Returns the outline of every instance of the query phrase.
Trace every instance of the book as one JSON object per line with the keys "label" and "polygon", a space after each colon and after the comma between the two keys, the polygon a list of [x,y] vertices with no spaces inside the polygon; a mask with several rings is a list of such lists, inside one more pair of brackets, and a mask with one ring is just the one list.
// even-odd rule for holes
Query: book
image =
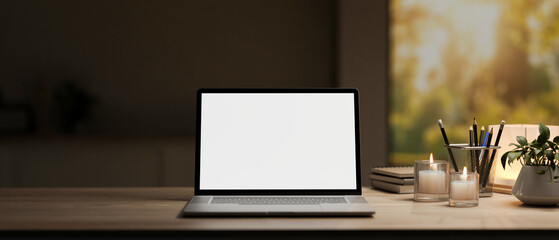
{"label": "book", "polygon": [[414,185],[400,185],[392,183],[375,180],[371,180],[371,184],[374,188],[383,190],[391,192],[404,194],[405,193],[414,193]]}
{"label": "book", "polygon": [[399,178],[388,176],[375,174],[371,174],[369,179],[376,180],[392,183],[402,185],[413,185],[414,183],[414,178]]}
{"label": "book", "polygon": [[414,167],[412,166],[408,166],[404,167],[376,167],[371,169],[372,174],[377,174],[389,176],[399,178],[413,178],[414,176]]}
{"label": "book", "polygon": [[512,190],[513,187],[511,186],[506,185],[494,184],[493,187],[493,192],[507,194],[511,194]]}

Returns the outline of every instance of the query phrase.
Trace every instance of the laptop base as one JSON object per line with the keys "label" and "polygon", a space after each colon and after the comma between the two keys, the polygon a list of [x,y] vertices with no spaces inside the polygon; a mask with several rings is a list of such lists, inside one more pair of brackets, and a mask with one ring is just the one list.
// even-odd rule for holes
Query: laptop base
{"label": "laptop base", "polygon": [[179,217],[221,217],[250,216],[259,217],[264,216],[268,217],[273,216],[291,217],[298,216],[311,216],[346,217],[350,216],[363,217],[370,217],[375,211],[367,202],[363,197],[357,196],[343,196],[347,199],[347,203],[302,205],[253,205],[231,204],[210,204],[212,196],[195,196],[184,208],[179,215]]}

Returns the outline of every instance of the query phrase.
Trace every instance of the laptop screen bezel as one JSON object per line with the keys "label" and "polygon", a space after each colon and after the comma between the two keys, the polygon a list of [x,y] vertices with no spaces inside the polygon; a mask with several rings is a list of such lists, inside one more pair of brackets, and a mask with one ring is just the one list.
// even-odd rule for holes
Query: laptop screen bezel
{"label": "laptop screen bezel", "polygon": [[[195,195],[362,195],[361,184],[360,153],[359,117],[358,90],[354,88],[310,89],[242,89],[202,88],[197,91],[196,134],[195,176]],[[356,172],[356,184],[355,189],[299,189],[295,190],[291,189],[252,189],[248,190],[244,189],[234,190],[229,189],[221,190],[217,190],[213,189],[209,190],[200,189],[200,164],[201,134],[201,119],[202,95],[208,93],[237,93],[241,94],[246,93],[352,93],[354,97],[355,140]]]}

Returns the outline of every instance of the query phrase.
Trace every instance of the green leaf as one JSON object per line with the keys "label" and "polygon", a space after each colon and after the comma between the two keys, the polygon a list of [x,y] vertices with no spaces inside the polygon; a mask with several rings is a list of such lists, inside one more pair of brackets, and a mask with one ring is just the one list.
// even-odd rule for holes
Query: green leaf
{"label": "green leaf", "polygon": [[553,140],[554,143],[559,144],[559,136],[556,136]]}
{"label": "green leaf", "polygon": [[509,151],[508,158],[509,160],[508,161],[509,165],[514,161],[520,156],[521,156],[521,152],[519,151],[511,151],[510,153]]}
{"label": "green leaf", "polygon": [[536,139],[530,143],[529,144],[530,147],[535,148],[541,148],[542,146],[542,145],[539,141],[538,143],[538,139]]}
{"label": "green leaf", "polygon": [[521,154],[521,151],[513,151],[509,153],[508,158],[513,160],[518,158]]}
{"label": "green leaf", "polygon": [[546,150],[545,153],[546,158],[550,161],[553,161],[555,157],[555,156],[553,152],[554,151],[548,150]]}
{"label": "green leaf", "polygon": [[517,136],[516,139],[518,143],[522,146],[528,145],[528,143],[526,138],[522,136]]}
{"label": "green leaf", "polygon": [[539,128],[539,130],[540,134],[538,138],[538,142],[541,144],[544,144],[550,137],[550,132],[549,128],[542,123],[540,123]]}
{"label": "green leaf", "polygon": [[539,125],[539,131],[540,135],[545,133],[545,134],[549,135],[550,131],[548,127],[545,124],[541,123]]}
{"label": "green leaf", "polygon": [[508,156],[510,152],[506,152],[501,158],[501,162],[504,170],[505,169],[507,168],[505,168]]}
{"label": "green leaf", "polygon": [[536,149],[534,150],[535,156],[539,155],[542,151],[541,149]]}
{"label": "green leaf", "polygon": [[536,173],[539,175],[544,175],[546,172],[546,170],[541,170]]}
{"label": "green leaf", "polygon": [[547,148],[556,149],[557,145],[558,144],[553,143],[555,142],[549,141],[546,143]]}
{"label": "green leaf", "polygon": [[556,152],[555,159],[559,160],[559,151],[557,154]]}

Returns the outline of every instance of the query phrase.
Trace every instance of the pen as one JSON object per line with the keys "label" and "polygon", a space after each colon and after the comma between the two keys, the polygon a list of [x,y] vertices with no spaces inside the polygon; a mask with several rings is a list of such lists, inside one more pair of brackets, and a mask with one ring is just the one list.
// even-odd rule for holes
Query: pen
{"label": "pen", "polygon": [[[446,145],[449,146],[449,141],[445,132],[443,124],[441,118],[440,120],[439,118],[438,123],[440,127],[441,132]],[[447,150],[451,159],[453,165],[456,172],[459,172],[458,167],[455,160],[454,156],[451,149],[447,147]]]}
{"label": "pen", "polygon": [[479,143],[481,144],[483,143],[485,139],[484,140],[485,136],[485,130],[484,126],[482,126],[480,132],[480,138]]}
{"label": "pen", "polygon": [[[489,150],[487,149],[483,149],[480,158],[481,163],[480,166],[480,174],[484,175],[487,168],[486,164],[488,160]],[[489,148],[490,147],[493,133],[493,129],[491,127],[491,130],[486,134],[483,146],[487,148]]]}

